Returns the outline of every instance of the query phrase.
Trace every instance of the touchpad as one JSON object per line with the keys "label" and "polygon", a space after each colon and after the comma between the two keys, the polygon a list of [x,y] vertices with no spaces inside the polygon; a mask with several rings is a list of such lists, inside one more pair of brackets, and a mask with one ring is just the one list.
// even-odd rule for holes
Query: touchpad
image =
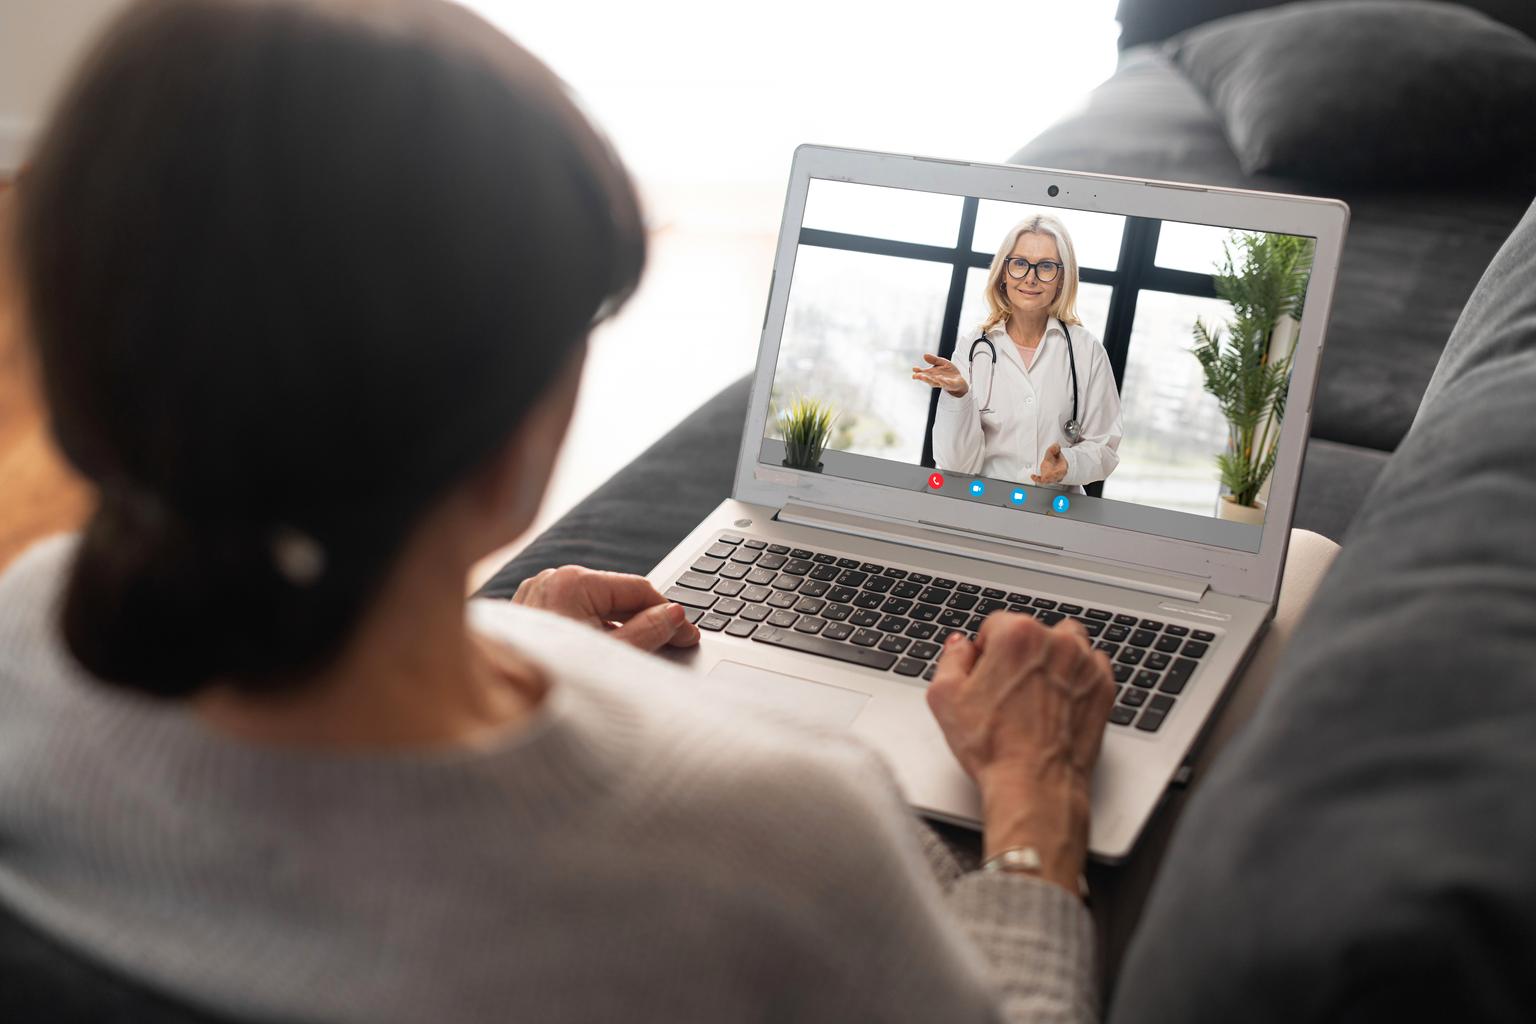
{"label": "touchpad", "polygon": [[851,725],[870,698],[867,694],[730,661],[721,661],[706,675],[710,686],[739,702],[824,726],[846,728]]}

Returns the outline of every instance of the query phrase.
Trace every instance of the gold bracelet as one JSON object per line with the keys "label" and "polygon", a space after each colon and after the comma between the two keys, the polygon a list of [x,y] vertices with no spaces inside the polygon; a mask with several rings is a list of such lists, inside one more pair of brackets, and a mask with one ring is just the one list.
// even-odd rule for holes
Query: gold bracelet
{"label": "gold bracelet", "polygon": [[[1019,846],[1000,851],[984,861],[981,865],[981,871],[991,873],[1010,873],[1027,874],[1043,880],[1043,861],[1037,849],[1032,846]],[[1085,902],[1089,901],[1090,891],[1085,875],[1080,874],[1078,881],[1079,896]]]}

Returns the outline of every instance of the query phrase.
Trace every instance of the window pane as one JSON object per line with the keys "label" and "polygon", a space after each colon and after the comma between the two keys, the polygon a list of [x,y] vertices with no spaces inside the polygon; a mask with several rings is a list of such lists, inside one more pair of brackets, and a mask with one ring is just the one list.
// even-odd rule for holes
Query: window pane
{"label": "window pane", "polygon": [[885,239],[951,247],[957,242],[963,199],[959,196],[812,178],[809,184],[806,206],[802,222],[804,227]]}
{"label": "window pane", "polygon": [[1223,260],[1223,243],[1234,234],[1229,228],[1168,221],[1164,221],[1161,225],[1155,263],[1164,268],[1207,274],[1214,273]]}
{"label": "window pane", "polygon": [[1215,458],[1226,446],[1227,426],[1214,397],[1204,390],[1201,367],[1193,354],[1192,329],[1197,315],[1208,324],[1227,324],[1232,306],[1221,300],[1142,290],[1138,299],[1122,393],[1124,435],[1119,451],[1122,461],[1104,485],[1103,497],[1208,516],[1215,515],[1221,486]]}
{"label": "window pane", "polygon": [[1009,230],[1021,220],[1039,213],[1054,215],[1066,226],[1081,266],[1112,270],[1117,267],[1125,220],[1122,216],[991,200],[980,200],[973,244],[978,252],[994,253]]}
{"label": "window pane", "polygon": [[923,352],[937,352],[951,265],[802,245],[798,251],[770,403],[767,436],[778,439],[777,412],[801,395],[831,401],[837,416],[828,448],[914,463],[920,462],[930,388],[911,379],[911,369]]}
{"label": "window pane", "polygon": [[[988,312],[984,294],[987,273],[986,269],[972,268],[968,272],[966,289],[959,322],[959,341],[966,343],[956,347],[963,357],[966,347],[977,335],[977,329]],[[1085,326],[1102,341],[1107,321],[1108,308],[1113,289],[1104,285],[1080,283],[1078,289],[1078,313]]]}

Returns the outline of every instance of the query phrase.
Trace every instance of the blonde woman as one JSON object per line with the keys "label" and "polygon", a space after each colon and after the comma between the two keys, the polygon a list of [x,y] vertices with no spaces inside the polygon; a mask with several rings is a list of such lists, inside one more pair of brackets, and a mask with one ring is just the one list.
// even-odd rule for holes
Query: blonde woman
{"label": "blonde woman", "polygon": [[933,453],[939,469],[1073,490],[1108,477],[1117,466],[1122,427],[1120,400],[1109,361],[1101,341],[1083,326],[1075,310],[1079,268],[1069,234],[1057,218],[1041,214],[1015,224],[1000,244],[988,272],[985,295],[990,312],[974,337],[962,335],[954,361],[924,353],[925,366],[913,367],[912,378],[941,390],[933,430]]}

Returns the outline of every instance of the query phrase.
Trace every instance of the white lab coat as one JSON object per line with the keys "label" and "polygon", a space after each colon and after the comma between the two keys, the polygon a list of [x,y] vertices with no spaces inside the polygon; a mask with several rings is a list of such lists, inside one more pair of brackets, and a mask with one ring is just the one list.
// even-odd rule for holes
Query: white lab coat
{"label": "white lab coat", "polygon": [[[1072,325],[1071,334],[1078,375],[1078,414],[1084,439],[1073,447],[1062,430],[1072,411],[1072,381],[1064,331],[1060,321],[1052,317],[1029,370],[1002,325],[987,333],[997,350],[998,363],[989,403],[987,393],[990,370],[987,346],[977,347],[974,382],[969,354],[977,333],[961,334],[952,361],[970,386],[967,394],[958,399],[941,390],[932,435],[937,469],[1028,484],[1050,444],[1059,443],[1068,468],[1065,477],[1053,486],[1070,488],[1106,479],[1119,463],[1117,450],[1122,436],[1121,404],[1108,357],[1100,340],[1082,325]],[[984,402],[993,411],[981,412]]]}

